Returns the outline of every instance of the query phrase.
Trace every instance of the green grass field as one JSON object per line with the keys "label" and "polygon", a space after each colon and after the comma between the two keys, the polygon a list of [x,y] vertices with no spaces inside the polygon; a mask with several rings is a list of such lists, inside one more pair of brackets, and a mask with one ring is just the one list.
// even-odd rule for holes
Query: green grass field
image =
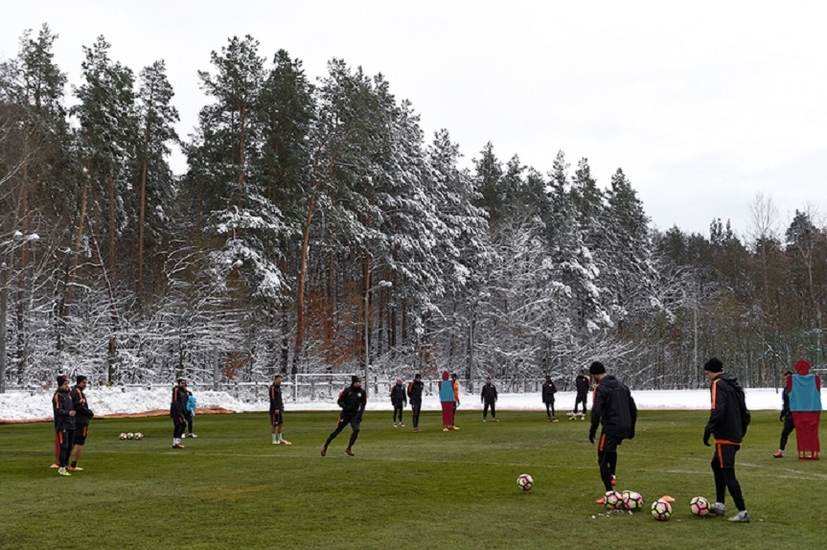
{"label": "green grass field", "polygon": [[[588,421],[545,422],[543,412],[500,412],[501,423],[482,423],[478,412],[460,412],[456,423],[462,430],[443,434],[437,412],[423,413],[421,434],[391,427],[391,413],[367,413],[353,458],[343,454],[350,431],[342,432],[323,459],[318,450],[335,423],[335,412],[287,412],[285,434],[293,446],[271,446],[267,414],[204,415],[196,417],[197,439],[186,439],[187,450],[172,451],[169,418],[94,419],[81,464],[86,470],[64,479],[48,468],[53,456],[53,424],[0,425],[0,549],[77,548],[177,548],[379,548],[384,549],[585,548],[820,548],[827,537],[822,511],[827,463],[773,458],[781,427],[775,412],[755,411],[745,447],[739,452],[737,470],[753,523],[732,524],[719,518],[694,518],[689,511],[689,498],[700,494],[714,500],[709,450],[700,442],[707,412],[642,412],[635,439],[619,447],[618,490],[631,489],[644,494],[646,512],[608,514],[592,502],[602,494],[594,447],[587,441]],[[649,504],[664,493],[675,497],[675,513],[669,522],[655,522],[648,513]],[[518,474],[529,473],[535,478],[535,489],[524,494],[515,487]],[[118,432],[144,432],[144,441],[118,441]],[[794,435],[788,450],[795,450]]]}

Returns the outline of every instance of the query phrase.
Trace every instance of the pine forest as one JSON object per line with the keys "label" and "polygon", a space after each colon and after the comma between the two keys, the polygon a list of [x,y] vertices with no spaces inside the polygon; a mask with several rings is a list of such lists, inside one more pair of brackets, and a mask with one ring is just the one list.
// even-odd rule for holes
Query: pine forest
{"label": "pine forest", "polygon": [[[474,384],[492,375],[502,391],[532,391],[547,373],[568,390],[576,372],[598,359],[633,388],[666,389],[703,387],[702,363],[715,355],[747,386],[772,387],[799,356],[819,367],[826,362],[822,312],[827,306],[827,224],[813,205],[802,204],[787,228],[782,226],[771,196],[749,197],[752,225],[736,230],[725,220],[711,219],[708,235],[653,228],[629,176],[620,167],[612,174],[593,174],[587,158],[568,159],[563,151],[550,152],[548,173],[523,165],[517,155],[502,159],[490,141],[466,165],[447,129],[426,137],[412,103],[396,98],[388,81],[334,57],[323,76],[311,78],[287,51],[262,52],[254,37],[233,38],[207,56],[197,77],[207,98],[191,136],[177,136],[178,110],[162,59],[137,71],[110,57],[111,44],[102,36],[85,48],[78,81],[71,83],[52,57],[57,35],[47,26],[22,33],[19,52],[0,67],[0,389],[40,387],[58,372],[83,373],[99,384],[169,384],[179,376],[217,388],[313,373],[366,373],[373,391],[399,376],[435,378],[445,369]],[[186,156],[186,172],[175,175],[168,162],[174,147]]]}

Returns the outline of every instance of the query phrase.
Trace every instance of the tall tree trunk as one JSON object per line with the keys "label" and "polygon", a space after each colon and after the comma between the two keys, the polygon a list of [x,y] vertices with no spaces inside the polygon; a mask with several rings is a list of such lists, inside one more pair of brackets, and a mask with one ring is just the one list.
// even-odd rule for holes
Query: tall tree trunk
{"label": "tall tree trunk", "polygon": [[115,180],[114,173],[110,174],[109,187],[109,259],[109,269],[110,273],[114,273],[116,262],[116,209],[115,205],[116,203]]}
{"label": "tall tree trunk", "polygon": [[144,156],[142,164],[141,175],[138,221],[138,268],[136,294],[137,304],[139,317],[143,317],[143,280],[145,228],[146,204],[146,192],[149,148],[148,147],[150,136],[150,121],[152,112],[151,109],[147,115],[143,148]]}
{"label": "tall tree trunk", "polygon": [[304,323],[304,305],[305,283],[307,267],[310,229],[315,207],[315,193],[310,197],[303,235],[300,257],[299,275],[296,304],[296,336],[291,374],[294,376],[298,373],[298,365],[303,349],[303,339],[305,330]]}

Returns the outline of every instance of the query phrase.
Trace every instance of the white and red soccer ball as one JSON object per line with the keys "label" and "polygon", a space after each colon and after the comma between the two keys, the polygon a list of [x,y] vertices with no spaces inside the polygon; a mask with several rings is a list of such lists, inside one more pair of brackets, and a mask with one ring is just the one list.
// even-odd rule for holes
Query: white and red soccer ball
{"label": "white and red soccer ball", "polygon": [[529,491],[532,489],[534,482],[532,476],[528,474],[519,474],[517,481],[517,485],[520,490],[525,491]]}
{"label": "white and red soccer ball", "polygon": [[642,509],[644,502],[642,495],[634,491],[624,490],[621,494],[621,498],[623,506],[626,510],[633,511]]}
{"label": "white and red soccer ball", "polygon": [[690,502],[690,506],[692,514],[696,516],[701,517],[707,516],[710,512],[710,505],[709,500],[702,496],[697,496],[692,498]]}
{"label": "white and red soccer ball", "polygon": [[672,514],[672,506],[668,501],[660,499],[653,503],[651,507],[651,513],[653,518],[658,521],[665,521],[669,520]]}
{"label": "white and red soccer ball", "polygon": [[612,490],[605,493],[604,498],[604,503],[607,509],[613,510],[620,509],[624,507],[624,505],[621,493],[617,493],[619,492]]}

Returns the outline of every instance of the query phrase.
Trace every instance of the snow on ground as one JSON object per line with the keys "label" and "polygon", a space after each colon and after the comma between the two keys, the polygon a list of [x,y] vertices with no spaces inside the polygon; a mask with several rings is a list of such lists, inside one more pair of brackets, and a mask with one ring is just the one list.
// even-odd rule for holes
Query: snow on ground
{"label": "snow on ground", "polygon": [[[151,389],[111,387],[89,387],[85,393],[91,409],[99,416],[125,413],[134,414],[161,409],[169,409],[172,387]],[[52,390],[22,391],[12,391],[0,395],[0,423],[7,421],[46,420],[52,418]],[[632,393],[640,410],[700,410],[709,409],[709,390],[639,390]],[[205,391],[193,390],[200,408],[218,407],[236,412],[268,411],[269,407],[265,390],[247,400],[242,400],[224,391]],[[500,394],[497,404],[497,410],[544,410],[539,393],[517,394]],[[781,390],[769,389],[746,389],[747,406],[753,410],[781,410]],[[313,400],[306,399],[294,400],[285,392],[287,411],[310,410],[338,410],[335,399]],[[574,392],[558,392],[556,399],[557,416],[563,416],[574,404],[575,396]],[[461,395],[461,410],[481,410],[482,406],[477,395]],[[385,394],[379,399],[369,399],[367,410],[392,410],[390,400]],[[440,404],[436,395],[428,395],[423,401],[423,410],[440,410]]]}

